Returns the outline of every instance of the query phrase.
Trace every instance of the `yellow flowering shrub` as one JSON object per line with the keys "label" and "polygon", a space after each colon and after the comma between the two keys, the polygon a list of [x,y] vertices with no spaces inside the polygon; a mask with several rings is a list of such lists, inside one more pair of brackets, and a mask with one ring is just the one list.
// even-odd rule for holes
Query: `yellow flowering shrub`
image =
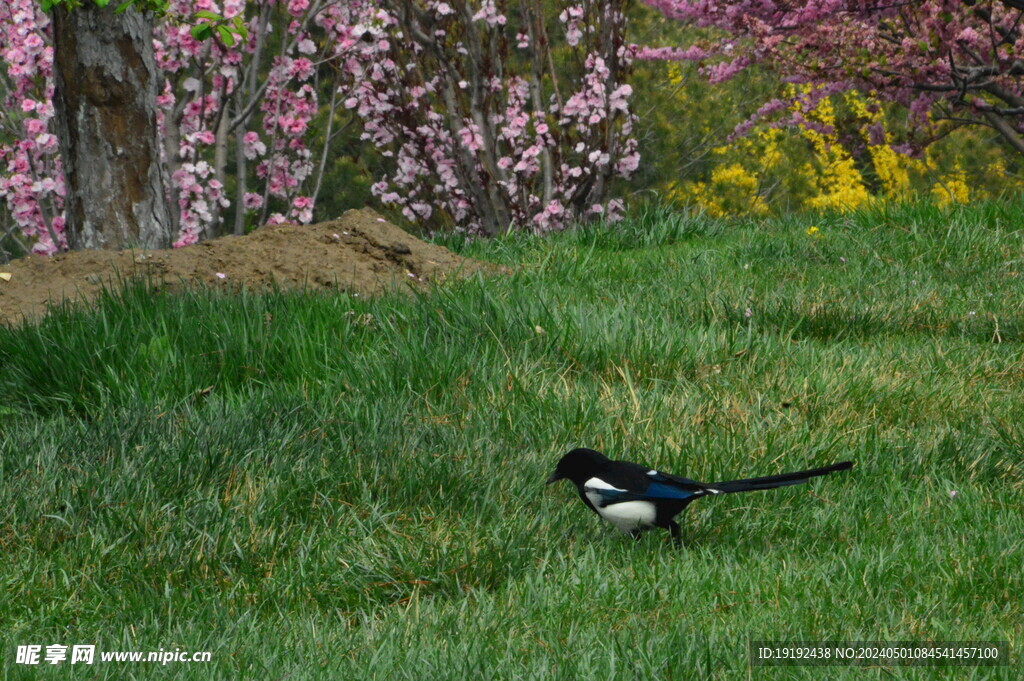
{"label": "yellow flowering shrub", "polygon": [[836,127],[835,110],[831,99],[824,99],[810,114],[810,119],[833,130],[828,134],[801,125],[801,135],[810,142],[813,149],[812,161],[804,166],[804,171],[809,172],[812,185],[816,188],[816,193],[805,201],[809,208],[845,211],[854,210],[869,202],[871,197],[866,188],[862,176],[849,152],[839,143]]}
{"label": "yellow flowering shrub", "polygon": [[699,205],[712,217],[721,217],[737,215],[763,215],[768,213],[768,208],[759,192],[759,181],[757,176],[738,163],[714,167],[709,182],[694,182],[672,188],[668,195],[672,198]]}
{"label": "yellow flowering shrub", "polygon": [[957,166],[952,173],[944,175],[932,186],[931,193],[934,202],[941,207],[945,207],[956,204],[967,204],[970,200],[970,188],[967,182],[966,175],[962,169]]}
{"label": "yellow flowering shrub", "polygon": [[930,198],[939,205],[953,205],[1003,193],[1024,191],[1019,158],[996,142],[992,133],[981,127],[943,130],[939,121],[931,135],[937,139],[920,158],[899,153],[891,146],[906,138],[906,112],[856,91],[835,95],[820,102],[813,111],[802,111],[812,125],[784,127],[759,126],[744,137],[728,140],[735,127],[760,104],[778,93],[779,85],[774,75],[750,68],[726,83],[710,85],[696,72],[697,66],[689,63],[640,62],[633,86],[648,108],[642,114],[643,163],[631,190],[652,189],[675,203],[697,206],[712,216],[756,216],[802,209],[850,211],[877,202]]}
{"label": "yellow flowering shrub", "polygon": [[[922,163],[892,150],[893,134],[885,129],[884,110],[878,103],[855,92],[845,94],[844,102],[853,114],[862,121],[861,134],[866,144],[874,172],[881,186],[881,195],[886,199],[904,200],[910,198],[912,191],[911,172],[920,172]],[[870,132],[872,126],[879,126],[884,130],[882,143],[872,144],[872,136]]]}

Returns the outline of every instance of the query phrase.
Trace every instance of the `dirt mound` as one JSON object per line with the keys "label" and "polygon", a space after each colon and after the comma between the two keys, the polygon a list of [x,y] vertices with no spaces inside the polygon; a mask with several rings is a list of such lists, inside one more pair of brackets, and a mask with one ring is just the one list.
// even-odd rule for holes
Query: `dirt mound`
{"label": "dirt mound", "polygon": [[120,280],[141,274],[159,286],[171,288],[198,284],[258,288],[275,283],[280,286],[340,290],[369,296],[394,287],[425,286],[429,283],[482,270],[499,270],[496,266],[464,258],[411,236],[370,209],[352,210],[336,220],[307,226],[283,225],[262,227],[245,236],[228,236],[181,249],[71,252],[52,257],[29,256],[0,266],[0,324],[44,314],[48,305],[66,298],[90,300],[104,287],[117,287]]}

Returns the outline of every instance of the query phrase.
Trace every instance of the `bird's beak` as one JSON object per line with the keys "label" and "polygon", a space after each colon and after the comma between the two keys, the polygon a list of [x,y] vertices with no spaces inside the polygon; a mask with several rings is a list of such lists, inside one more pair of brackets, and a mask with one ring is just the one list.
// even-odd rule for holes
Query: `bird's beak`
{"label": "bird's beak", "polygon": [[563,477],[556,469],[552,474],[547,480],[545,484],[549,485],[563,479],[564,475]]}

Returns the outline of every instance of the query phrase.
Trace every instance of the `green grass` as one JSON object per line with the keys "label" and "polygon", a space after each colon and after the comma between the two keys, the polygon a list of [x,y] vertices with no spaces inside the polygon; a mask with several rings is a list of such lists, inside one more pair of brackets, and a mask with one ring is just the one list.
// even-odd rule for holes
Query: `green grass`
{"label": "green grass", "polygon": [[[845,216],[793,217],[762,223],[725,223],[648,208],[615,231],[588,229],[543,240],[521,236],[449,246],[515,267],[514,275],[450,284],[429,294],[378,299],[285,293],[155,295],[138,285],[92,309],[63,308],[38,325],[0,331],[0,678],[371,679],[891,679],[1019,679],[1021,666],[984,668],[749,668],[747,639],[1009,640],[1013,651],[1024,645],[1024,424],[1024,284],[1024,205],[983,204],[948,214],[918,205]],[[799,487],[699,501],[683,519],[686,548],[674,551],[664,531],[628,541],[585,509],[570,488],[541,485],[560,455],[580,444],[696,478],[714,480],[782,472],[853,458],[856,469]],[[210,650],[211,663],[25,667],[13,663],[17,644],[95,644],[102,650]]]}

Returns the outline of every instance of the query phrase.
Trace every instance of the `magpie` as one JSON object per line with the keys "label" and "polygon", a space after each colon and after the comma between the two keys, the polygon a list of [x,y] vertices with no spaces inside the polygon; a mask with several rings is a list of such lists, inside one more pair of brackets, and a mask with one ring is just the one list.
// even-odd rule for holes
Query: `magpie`
{"label": "magpie", "polygon": [[853,462],[848,461],[806,471],[714,483],[702,483],[669,474],[632,462],[611,460],[598,451],[577,447],[562,457],[546,484],[568,479],[575,485],[582,500],[589,508],[614,525],[621,532],[637,538],[642,531],[656,527],[668,529],[673,540],[678,546],[681,542],[680,528],[675,519],[690,503],[703,496],[768,489],[803,483],[812,478],[852,468]]}

